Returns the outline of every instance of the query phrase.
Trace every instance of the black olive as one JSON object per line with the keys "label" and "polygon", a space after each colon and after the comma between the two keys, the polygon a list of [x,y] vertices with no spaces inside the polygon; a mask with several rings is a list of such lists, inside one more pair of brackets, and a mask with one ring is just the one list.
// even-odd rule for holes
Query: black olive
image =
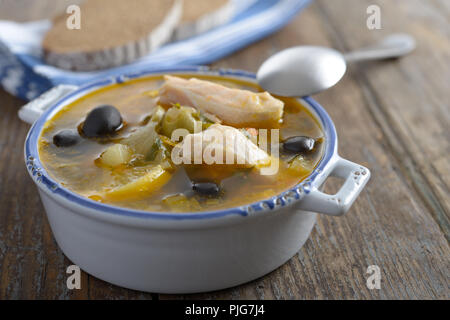
{"label": "black olive", "polygon": [[53,137],[53,143],[58,147],[67,147],[75,145],[80,140],[80,136],[78,134],[76,130],[72,130],[67,129],[59,131],[57,134],[56,133]]}
{"label": "black olive", "polygon": [[297,136],[289,138],[283,142],[283,149],[286,151],[293,153],[306,153],[312,151],[315,145],[315,140],[312,138],[304,136]]}
{"label": "black olive", "polygon": [[217,196],[220,192],[221,191],[219,186],[215,183],[211,182],[196,182],[198,183],[193,183],[192,187],[194,191],[201,195],[208,196]]}
{"label": "black olive", "polygon": [[90,111],[85,120],[82,126],[82,132],[86,137],[90,138],[101,137],[113,134],[116,130],[120,128],[122,124],[122,118],[120,113],[115,107],[108,105],[102,105]]}

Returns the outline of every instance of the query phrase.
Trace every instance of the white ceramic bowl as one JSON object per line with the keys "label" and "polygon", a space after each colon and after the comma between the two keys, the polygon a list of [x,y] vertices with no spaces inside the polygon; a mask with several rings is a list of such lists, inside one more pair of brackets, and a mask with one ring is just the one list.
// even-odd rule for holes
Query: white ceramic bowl
{"label": "white ceramic bowl", "polygon": [[[307,239],[315,223],[317,213],[339,216],[346,213],[369,179],[370,173],[367,168],[343,159],[337,154],[337,138],[333,123],[323,108],[310,97],[303,98],[302,102],[319,120],[325,135],[325,150],[323,158],[312,174],[304,181],[293,188],[271,198],[244,206],[219,211],[183,214],[147,212],[121,208],[99,203],[78,195],[64,188],[47,173],[40,162],[38,151],[38,140],[44,123],[63,107],[88,93],[110,84],[148,75],[170,73],[209,74],[255,82],[255,75],[244,71],[222,70],[212,71],[204,67],[187,67],[183,68],[143,72],[139,74],[110,78],[78,88],[70,86],[58,86],[22,108],[19,114],[22,119],[34,123],[28,134],[25,144],[25,162],[32,179],[36,183],[56,241],[67,257],[89,274],[114,284],[128,288],[151,292],[166,293],[189,293],[216,290],[238,285],[262,276],[283,264],[298,252]],[[338,176],[346,180],[337,194],[331,196],[318,190],[329,176]]]}

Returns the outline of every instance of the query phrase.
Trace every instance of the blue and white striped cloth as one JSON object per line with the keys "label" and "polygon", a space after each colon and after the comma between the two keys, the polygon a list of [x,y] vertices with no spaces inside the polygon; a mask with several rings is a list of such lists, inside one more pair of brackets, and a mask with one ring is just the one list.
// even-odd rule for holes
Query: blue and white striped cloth
{"label": "blue and white striped cloth", "polygon": [[122,73],[132,73],[144,69],[149,70],[153,68],[170,67],[184,65],[204,65],[215,61],[231,53],[276,31],[285,25],[312,0],[235,0],[237,8],[233,19],[227,24],[195,37],[183,41],[167,44],[153,53],[130,64],[110,69],[92,72],[73,72],[60,69],[47,65],[41,60],[41,41],[45,33],[51,25],[50,21],[46,20],[27,23],[16,23],[8,21],[0,21],[0,84],[7,91],[14,95],[26,100],[31,100],[52,87],[59,84],[72,84],[79,85],[105,77]]}

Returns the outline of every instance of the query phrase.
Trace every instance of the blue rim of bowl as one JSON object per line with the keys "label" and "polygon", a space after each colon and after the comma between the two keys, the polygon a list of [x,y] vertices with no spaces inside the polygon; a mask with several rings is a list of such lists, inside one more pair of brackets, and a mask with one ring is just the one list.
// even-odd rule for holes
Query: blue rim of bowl
{"label": "blue rim of bowl", "polygon": [[312,173],[303,181],[291,188],[273,197],[246,205],[222,210],[184,213],[154,212],[124,208],[101,203],[75,193],[67,189],[51,178],[40,162],[38,148],[38,142],[42,129],[50,114],[69,100],[88,90],[97,90],[102,87],[116,83],[122,83],[136,78],[167,73],[196,73],[208,75],[228,77],[254,81],[257,76],[253,73],[241,70],[225,69],[213,69],[203,66],[187,66],[183,67],[161,68],[141,71],[137,73],[121,75],[93,82],[81,87],[59,100],[46,110],[32,126],[25,141],[25,160],[28,171],[35,182],[43,185],[53,194],[64,198],[79,205],[102,212],[130,217],[178,220],[185,220],[217,218],[233,215],[247,216],[251,213],[276,209],[296,201],[300,201],[309,192],[317,179],[324,171],[326,167],[336,152],[337,146],[337,137],[335,127],[331,119],[322,106],[309,96],[300,98],[306,102],[319,119],[325,134],[325,149],[323,157]]}

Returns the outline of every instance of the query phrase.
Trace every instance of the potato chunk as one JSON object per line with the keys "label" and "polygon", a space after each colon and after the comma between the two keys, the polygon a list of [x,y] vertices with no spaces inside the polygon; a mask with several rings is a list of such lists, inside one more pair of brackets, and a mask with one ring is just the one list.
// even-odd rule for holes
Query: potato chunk
{"label": "potato chunk", "polygon": [[158,165],[153,167],[142,176],[128,183],[113,189],[104,193],[104,197],[108,199],[113,201],[130,200],[136,200],[143,199],[155,191],[159,189],[169,181],[172,175],[167,171],[163,169],[161,165]]}

